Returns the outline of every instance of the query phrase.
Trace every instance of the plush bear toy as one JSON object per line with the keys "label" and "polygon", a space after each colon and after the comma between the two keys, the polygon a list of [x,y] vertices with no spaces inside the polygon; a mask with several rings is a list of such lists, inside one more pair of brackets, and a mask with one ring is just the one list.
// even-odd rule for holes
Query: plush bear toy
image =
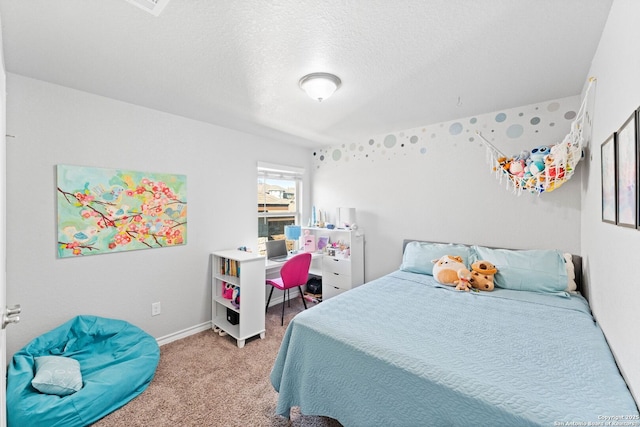
{"label": "plush bear toy", "polygon": [[457,256],[446,255],[438,259],[431,260],[434,264],[433,271],[433,278],[439,283],[452,286],[456,286],[456,289],[468,291],[470,288],[469,284],[471,277],[471,273],[465,266],[461,257]]}
{"label": "plush bear toy", "polygon": [[481,260],[471,264],[471,270],[472,268],[470,283],[471,287],[479,290],[490,291],[494,290],[494,276],[498,271],[494,264],[487,261]]}

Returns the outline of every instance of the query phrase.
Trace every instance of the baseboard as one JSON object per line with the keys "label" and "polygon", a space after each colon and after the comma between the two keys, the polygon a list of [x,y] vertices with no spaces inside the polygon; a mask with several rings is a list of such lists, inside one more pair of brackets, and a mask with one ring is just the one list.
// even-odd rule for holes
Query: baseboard
{"label": "baseboard", "polygon": [[[185,338],[191,335],[211,329],[213,324],[209,321],[201,324],[197,325],[157,338],[158,345],[161,346],[177,340]],[[278,297],[273,296],[268,307],[282,303],[284,299],[282,292],[276,289],[273,294],[280,293]],[[300,294],[299,289],[295,288],[290,290],[290,298],[293,299],[298,298]]]}
{"label": "baseboard", "polygon": [[209,321],[204,323],[187,328],[162,337],[157,338],[158,345],[161,346],[180,339],[185,338],[191,335],[211,329],[212,325],[211,321]]}

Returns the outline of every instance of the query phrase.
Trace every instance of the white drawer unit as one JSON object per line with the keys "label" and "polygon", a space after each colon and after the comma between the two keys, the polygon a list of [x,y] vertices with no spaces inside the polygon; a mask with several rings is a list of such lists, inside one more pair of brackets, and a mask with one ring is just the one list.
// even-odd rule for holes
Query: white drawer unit
{"label": "white drawer unit", "polygon": [[351,259],[338,258],[331,256],[324,256],[323,261],[323,273],[322,277],[323,283],[323,299],[327,299],[352,288],[351,271]]}
{"label": "white drawer unit", "polygon": [[337,287],[326,284],[323,282],[322,294],[323,300],[325,300],[331,298],[340,294],[346,291],[345,289],[341,289]]}
{"label": "white drawer unit", "polygon": [[352,282],[351,276],[347,274],[341,274],[336,272],[325,271],[323,274],[323,286],[326,284],[330,285],[346,290],[350,289],[355,286]]}
{"label": "white drawer unit", "polygon": [[326,272],[331,272],[339,274],[351,275],[351,262],[350,258],[346,259],[329,256],[323,256],[323,274]]}
{"label": "white drawer unit", "polygon": [[330,245],[335,244],[339,246],[325,251],[322,260],[322,299],[325,300],[338,295],[364,283],[364,236],[361,230],[313,228],[304,228],[315,235],[317,241],[324,236],[328,237]]}

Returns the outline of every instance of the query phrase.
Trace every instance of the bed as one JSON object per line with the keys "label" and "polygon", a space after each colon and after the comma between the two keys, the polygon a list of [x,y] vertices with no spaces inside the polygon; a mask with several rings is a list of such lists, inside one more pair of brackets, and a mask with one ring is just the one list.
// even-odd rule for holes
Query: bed
{"label": "bed", "polygon": [[[614,419],[639,423],[638,409],[618,369],[601,330],[591,315],[587,301],[573,289],[580,286],[580,257],[571,256],[556,267],[565,269],[564,274],[538,259],[536,251],[513,251],[482,247],[405,241],[406,249],[400,269],[326,301],[298,314],[288,326],[271,373],[271,383],[279,394],[276,412],[288,418],[291,407],[298,406],[303,414],[328,416],[347,426],[484,425],[501,426],[602,425]],[[480,258],[492,261],[498,268],[495,291],[489,292],[463,292],[437,283],[427,271],[438,250],[443,254],[467,253],[468,261]],[[567,289],[529,289],[531,283],[538,286],[547,279],[567,283]],[[534,280],[521,281],[524,270],[536,272]],[[576,284],[571,288],[571,269],[576,273]],[[539,251],[559,255],[556,251]]]}

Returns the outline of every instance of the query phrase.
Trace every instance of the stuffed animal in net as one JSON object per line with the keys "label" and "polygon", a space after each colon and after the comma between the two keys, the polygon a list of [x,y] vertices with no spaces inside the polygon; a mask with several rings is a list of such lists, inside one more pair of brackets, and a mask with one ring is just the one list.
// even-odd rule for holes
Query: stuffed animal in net
{"label": "stuffed animal in net", "polygon": [[471,266],[471,274],[470,285],[475,289],[486,291],[492,291],[494,288],[494,277],[498,270],[497,270],[496,266],[489,262],[484,260],[475,261]]}
{"label": "stuffed animal in net", "polygon": [[433,271],[433,277],[437,282],[445,285],[454,286],[459,290],[469,291],[471,289],[470,280],[472,276],[470,271],[466,267],[461,256],[446,255],[438,259],[431,260],[434,264]]}

